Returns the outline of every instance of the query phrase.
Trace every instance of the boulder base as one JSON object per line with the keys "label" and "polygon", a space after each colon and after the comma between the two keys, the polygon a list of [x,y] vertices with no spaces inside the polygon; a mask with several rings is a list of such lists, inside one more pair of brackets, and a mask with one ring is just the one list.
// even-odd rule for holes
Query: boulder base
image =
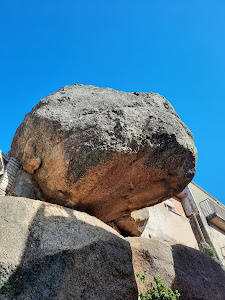
{"label": "boulder base", "polygon": [[[181,295],[180,299],[185,300],[210,300],[208,299],[224,300],[225,290],[225,273],[219,264],[207,255],[193,248],[178,244],[176,245],[171,245],[156,239],[147,239],[139,237],[131,237],[127,239],[130,243],[132,250],[133,264],[135,273],[141,273],[145,274],[149,282],[154,282],[154,275],[160,275],[164,280],[166,286],[175,290],[177,289]],[[137,283],[139,287],[139,292],[146,290],[146,286],[141,283],[138,278]]]}
{"label": "boulder base", "polygon": [[0,197],[0,300],[12,300],[36,299],[46,300],[51,299],[84,300],[131,299],[136,300],[138,296],[137,286],[133,269],[131,249],[129,243],[110,227],[94,217],[87,214],[36,200],[12,197]]}
{"label": "boulder base", "polygon": [[180,291],[182,300],[206,300],[211,299],[224,300],[225,290],[225,273],[215,261],[205,254],[197,250],[181,245],[169,245],[156,239],[130,238],[125,239],[109,226],[88,214],[40,201],[23,198],[9,197],[0,197],[0,300],[25,300],[36,299],[46,300],[53,299],[60,300],[64,299],[71,300],[106,300],[110,299],[123,300],[138,300],[138,295],[144,288],[141,282],[136,278],[135,273],[141,272],[145,274],[149,281],[153,281],[153,276],[157,274],[163,278],[167,286]]}

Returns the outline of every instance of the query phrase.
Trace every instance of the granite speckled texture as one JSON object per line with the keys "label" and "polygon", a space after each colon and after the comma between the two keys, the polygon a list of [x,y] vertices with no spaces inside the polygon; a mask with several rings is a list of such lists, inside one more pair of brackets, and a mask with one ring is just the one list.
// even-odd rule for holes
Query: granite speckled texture
{"label": "granite speckled texture", "polygon": [[109,222],[128,215],[131,211],[155,204],[179,193],[193,178],[196,168],[196,150],[191,132],[181,120],[171,105],[163,96],[153,93],[127,93],[105,88],[100,88],[92,86],[74,85],[65,87],[41,100],[25,118],[14,136],[11,149],[11,155],[19,160],[23,166],[24,170],[30,173],[39,186],[46,200],[55,203],[89,213],[105,222]]}
{"label": "granite speckled texture", "polygon": [[132,263],[132,257],[130,245],[126,240],[110,227],[96,218],[84,213],[37,200],[9,197],[0,197],[0,300],[47,300],[52,299],[56,300],[67,299],[97,300],[116,299],[137,299],[138,293]]}

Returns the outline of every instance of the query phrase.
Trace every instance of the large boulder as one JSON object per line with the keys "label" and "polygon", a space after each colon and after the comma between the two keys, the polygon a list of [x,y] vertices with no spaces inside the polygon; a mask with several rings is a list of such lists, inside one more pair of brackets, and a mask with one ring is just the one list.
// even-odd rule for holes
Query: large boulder
{"label": "large boulder", "polygon": [[126,93],[110,89],[79,85],[67,86],[41,100],[25,118],[14,136],[10,154],[22,163],[24,170],[31,174],[48,201],[86,212],[99,218],[106,223],[127,215],[131,211],[152,205],[179,193],[192,179],[195,173],[196,161],[196,150],[191,132],[180,119],[171,105],[164,97],[153,93]]}
{"label": "large boulder", "polygon": [[[185,300],[207,300],[211,299],[220,300],[225,300],[225,273],[219,264],[216,262],[209,256],[197,250],[180,244],[174,245],[169,245],[169,244],[156,239],[149,239],[133,237],[127,238],[130,243],[132,250],[133,265],[135,272],[145,274],[148,281],[150,282],[154,282],[154,275],[160,275],[164,280],[166,286],[175,290],[177,289],[181,295],[180,299]],[[146,286],[138,280],[137,281],[139,292],[147,290]]]}
{"label": "large boulder", "polygon": [[130,245],[126,240],[110,227],[96,218],[82,212],[76,211],[56,205],[31,199],[11,197],[0,197],[0,300],[47,300],[51,299],[58,300],[67,299],[97,300],[120,299],[135,300],[139,297],[132,264],[132,257]]}

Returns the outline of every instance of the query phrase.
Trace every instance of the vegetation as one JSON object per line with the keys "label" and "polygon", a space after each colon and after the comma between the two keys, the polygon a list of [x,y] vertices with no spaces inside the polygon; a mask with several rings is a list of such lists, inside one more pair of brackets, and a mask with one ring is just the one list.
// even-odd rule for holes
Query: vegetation
{"label": "vegetation", "polygon": [[203,243],[201,243],[200,246],[200,250],[208,255],[212,258],[219,264],[220,264],[220,265],[223,270],[224,271],[225,271],[225,267],[218,258],[216,254],[216,252],[214,248],[207,243],[205,242]]}
{"label": "vegetation", "polygon": [[168,289],[164,284],[164,282],[162,278],[160,276],[156,275],[154,276],[154,280],[156,285],[153,285],[153,283],[150,283],[150,285],[146,279],[146,276],[143,274],[138,273],[137,276],[142,282],[147,284],[148,288],[147,291],[141,293],[139,296],[141,300],[146,300],[150,299],[157,300],[174,300],[179,299],[180,295],[177,290],[174,292],[173,293],[172,289]]}
{"label": "vegetation", "polygon": [[205,242],[206,243],[201,243],[200,248],[202,251],[203,252],[210,256],[211,257],[217,260],[217,258],[216,253],[214,248],[207,243]]}

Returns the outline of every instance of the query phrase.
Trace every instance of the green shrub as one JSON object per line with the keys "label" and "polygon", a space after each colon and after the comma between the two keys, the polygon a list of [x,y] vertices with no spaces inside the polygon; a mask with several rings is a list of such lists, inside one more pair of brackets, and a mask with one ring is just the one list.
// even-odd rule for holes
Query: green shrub
{"label": "green shrub", "polygon": [[153,283],[149,283],[151,284],[149,285],[144,274],[141,274],[139,273],[135,275],[144,283],[146,283],[149,287],[147,290],[147,291],[141,293],[139,296],[141,300],[146,300],[150,299],[157,300],[174,300],[179,299],[180,295],[177,290],[174,292],[170,289],[169,289],[164,285],[164,281],[163,280],[160,276],[156,275],[154,276],[154,280],[156,285],[153,285]]}
{"label": "green shrub", "polygon": [[201,243],[200,247],[201,251],[205,253],[211,257],[215,259],[216,257],[217,259],[216,253],[214,248],[207,243],[205,242],[206,243]]}
{"label": "green shrub", "polygon": [[225,271],[225,267],[222,262],[218,259],[215,249],[207,243],[206,242],[202,242],[201,244],[200,242],[200,251],[204,252],[205,253],[215,260],[221,267],[223,270],[224,271]]}

